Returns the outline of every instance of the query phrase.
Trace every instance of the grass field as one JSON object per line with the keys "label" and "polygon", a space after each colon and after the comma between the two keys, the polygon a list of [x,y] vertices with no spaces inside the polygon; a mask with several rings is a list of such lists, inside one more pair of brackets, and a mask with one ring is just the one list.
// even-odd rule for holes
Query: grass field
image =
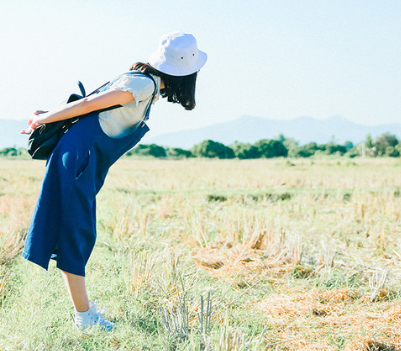
{"label": "grass field", "polygon": [[52,262],[48,272],[22,259],[20,253],[44,171],[44,162],[0,159],[0,350],[289,350],[401,350],[401,235],[401,159],[351,160],[181,160],[134,160],[125,158],[119,161],[111,170],[104,187],[98,196],[98,236],[96,246],[87,267],[87,281],[90,298],[108,310],[107,317],[119,325],[115,332],[103,333],[95,328],[87,333],[77,332],[72,321],[73,309],[59,272]]}

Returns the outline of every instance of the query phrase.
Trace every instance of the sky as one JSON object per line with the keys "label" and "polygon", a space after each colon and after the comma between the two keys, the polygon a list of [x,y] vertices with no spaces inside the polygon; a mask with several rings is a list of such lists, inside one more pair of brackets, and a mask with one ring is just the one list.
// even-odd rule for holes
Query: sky
{"label": "sky", "polygon": [[70,93],[79,92],[76,83],[79,79],[91,91],[129,68],[132,63],[139,61],[146,62],[163,34],[178,30],[196,35],[199,48],[208,54],[208,61],[198,76],[196,109],[187,112],[180,106],[160,101],[153,106],[149,123],[151,136],[200,127],[237,119],[245,115],[281,120],[286,120],[307,116],[322,120],[335,116],[341,116],[354,122],[369,125],[388,123],[401,123],[401,1],[397,0],[199,0],[171,1],[99,0],[0,0],[0,119],[27,119],[37,109],[49,110],[59,105]]}

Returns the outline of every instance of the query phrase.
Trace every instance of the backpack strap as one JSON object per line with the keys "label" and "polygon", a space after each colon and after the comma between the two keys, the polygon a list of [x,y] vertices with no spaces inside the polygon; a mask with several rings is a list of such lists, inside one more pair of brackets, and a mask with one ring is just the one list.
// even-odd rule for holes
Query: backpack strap
{"label": "backpack strap", "polygon": [[[134,70],[121,74],[112,81],[109,81],[105,83],[90,93],[90,94],[86,95],[85,89],[83,85],[80,81],[78,81],[78,85],[83,97],[90,96],[94,94],[97,94],[100,90],[106,86],[111,83],[113,83],[126,74],[133,75],[140,75],[145,76],[151,79],[154,84],[154,89],[152,95],[152,97],[147,107],[146,107],[144,119],[140,122],[142,122],[149,119],[150,109],[156,95],[157,86],[155,81],[153,77],[152,76],[139,71]],[[98,112],[102,112],[115,109],[123,106],[121,105],[117,105],[96,111]]]}
{"label": "backpack strap", "polygon": [[126,74],[132,75],[143,76],[147,77],[147,78],[151,79],[154,85],[154,89],[152,95],[152,97],[149,102],[146,108],[144,117],[140,123],[145,121],[149,119],[150,110],[157,92],[157,85],[155,80],[150,74],[146,74],[140,71],[136,70],[132,70],[117,77],[114,81],[118,80],[120,77]]}

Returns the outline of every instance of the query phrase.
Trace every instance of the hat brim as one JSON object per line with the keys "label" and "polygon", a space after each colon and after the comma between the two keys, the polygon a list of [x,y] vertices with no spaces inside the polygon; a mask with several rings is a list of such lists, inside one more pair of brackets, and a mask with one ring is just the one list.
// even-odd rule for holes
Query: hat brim
{"label": "hat brim", "polygon": [[199,50],[198,57],[197,61],[190,66],[183,67],[179,67],[171,65],[165,62],[165,58],[161,57],[158,51],[154,52],[149,58],[148,63],[157,70],[163,73],[173,76],[184,76],[192,74],[200,70],[205,64],[207,60],[207,54],[204,52]]}

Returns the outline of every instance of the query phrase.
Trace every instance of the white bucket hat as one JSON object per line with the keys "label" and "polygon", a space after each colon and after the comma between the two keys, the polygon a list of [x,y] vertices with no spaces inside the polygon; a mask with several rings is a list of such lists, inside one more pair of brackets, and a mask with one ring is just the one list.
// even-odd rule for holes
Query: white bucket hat
{"label": "white bucket hat", "polygon": [[207,54],[199,50],[197,46],[197,41],[193,35],[180,32],[172,32],[161,37],[158,48],[149,58],[148,63],[157,70],[163,73],[174,76],[184,76],[189,75],[198,71],[203,67],[207,59]]}

